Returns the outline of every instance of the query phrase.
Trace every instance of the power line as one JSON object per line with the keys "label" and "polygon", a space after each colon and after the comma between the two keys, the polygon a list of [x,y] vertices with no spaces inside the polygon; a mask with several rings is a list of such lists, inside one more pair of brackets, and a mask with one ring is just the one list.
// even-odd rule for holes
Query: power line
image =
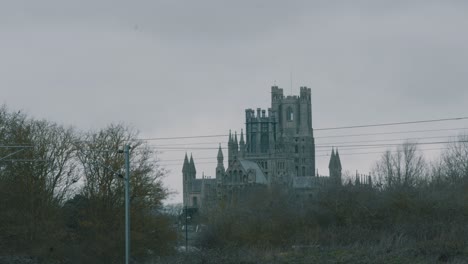
{"label": "power line", "polygon": [[[330,142],[324,143],[321,145],[325,144],[338,145],[344,144],[359,143],[376,142],[397,141],[412,140],[429,139],[444,138],[457,137],[455,136],[438,136],[436,137],[423,137],[403,138],[391,139],[369,140],[356,141],[340,142]],[[173,149],[169,147],[175,146],[184,146],[209,145],[220,144],[217,142],[212,142],[208,143],[190,143],[186,144],[182,143],[171,144],[155,145],[148,145],[153,148],[165,149],[164,147],[168,147],[167,149]],[[186,149],[199,149],[197,148],[183,148]],[[214,149],[212,148],[201,148],[204,149]],[[320,146],[320,144],[316,144],[316,146]],[[178,148],[174,148],[177,149],[182,148],[180,147]],[[221,149],[225,149],[227,148],[223,148]]]}
{"label": "power line", "polygon": [[[371,154],[382,154],[385,152],[381,151],[375,151],[373,152],[340,152],[340,156],[343,155],[352,155]],[[178,162],[178,163],[168,164],[171,165],[180,165],[180,162],[184,162],[184,159],[174,159],[172,160],[159,160],[159,162]],[[417,150],[421,151],[425,151],[442,150],[449,149],[445,147],[442,148],[436,148],[423,149],[421,148]],[[194,159],[197,160],[216,159],[218,157],[202,157],[198,158]],[[215,164],[218,162],[212,161],[208,162],[196,162],[196,164]],[[271,159],[271,157],[265,156],[263,157],[253,157],[256,159]],[[324,154],[320,155],[316,155],[315,157],[330,157],[330,155],[328,154]]]}
{"label": "power line", "polygon": [[218,135],[208,135],[192,136],[188,136],[172,137],[168,137],[150,138],[146,138],[136,139],[138,140],[145,141],[162,140],[182,139],[193,138],[202,138],[219,137],[226,137],[229,135],[227,134],[220,134]]}
{"label": "power line", "polygon": [[[382,154],[384,153],[380,151],[378,152],[368,152],[350,153],[340,153],[340,156],[344,155],[347,156],[361,155],[376,154]],[[162,166],[179,166],[181,165],[180,162],[179,163],[163,164],[160,165]],[[433,149],[425,149],[421,151],[428,151],[443,150],[448,148],[435,148]],[[196,162],[196,164],[217,164],[217,162],[210,161],[208,162]],[[318,155],[315,157],[323,158],[330,157],[329,155]],[[183,161],[182,159],[181,161]]]}
{"label": "power line", "polygon": [[[468,141],[462,140],[458,141],[448,141],[428,142],[418,142],[412,143],[410,144],[419,145],[425,145],[444,144],[448,144],[457,142],[462,143],[468,142]],[[370,144],[354,145],[338,146],[338,147],[342,148],[351,147],[358,147],[377,146],[401,146],[401,144],[395,144],[397,143],[392,144],[388,143],[390,144]],[[327,147],[331,148],[337,146],[332,145],[327,145],[329,146],[323,145],[322,144],[321,148]]]}
{"label": "power line", "polygon": [[35,146],[29,145],[0,145],[0,148],[32,148]]}
{"label": "power line", "polygon": [[[322,136],[314,137],[315,139],[330,138],[353,137],[367,136],[382,135],[403,134],[412,133],[433,132],[448,131],[464,130],[468,130],[467,126],[464,128],[456,128],[440,129],[436,129],[414,130],[406,130],[402,131],[384,132],[365,133],[353,134],[346,134],[338,135]],[[228,142],[222,141],[223,142],[215,141],[210,141],[212,142],[192,143],[182,143],[168,144],[160,145],[158,144],[153,146],[160,146],[181,145],[202,145],[217,144],[221,143],[225,144]],[[219,135],[213,135],[213,137],[217,137]],[[223,136],[229,136],[227,135],[220,135]],[[185,137],[188,138],[193,138],[191,137]],[[212,137],[208,135],[207,137]],[[198,137],[193,137],[196,138]]]}
{"label": "power line", "polygon": [[399,131],[391,132],[371,133],[354,134],[342,135],[335,135],[327,136],[315,137],[315,139],[320,138],[328,138],[347,137],[355,137],[364,136],[381,135],[400,134],[412,133],[429,132],[449,131],[460,130],[467,130],[468,128],[451,128],[449,129],[437,129],[419,130]]}
{"label": "power line", "polygon": [[413,124],[426,123],[438,122],[451,121],[455,121],[468,119],[468,117],[458,117],[454,118],[435,119],[427,120],[419,120],[415,121],[399,122],[388,123],[372,124],[363,125],[349,126],[336,127],[324,128],[315,129],[313,130],[320,131],[327,130],[348,129],[360,128],[371,127],[390,126],[399,125]]}
{"label": "power line", "polygon": [[3,160],[0,160],[0,162],[52,162],[49,160],[33,159],[7,159]]}
{"label": "power line", "polygon": [[[330,143],[326,143],[328,144],[321,144],[315,145],[315,148],[331,148],[336,147],[343,148],[360,147],[358,148],[371,147],[376,147],[395,146],[399,146],[402,144],[400,143],[395,143],[373,144],[364,144],[346,145]],[[158,150],[165,151],[179,151],[202,150],[217,150],[220,148],[218,147],[211,147],[213,148],[205,147],[206,148],[200,147],[183,148],[177,147],[166,147],[162,148],[158,148]],[[447,144],[455,142],[468,142],[468,141],[437,141],[435,142],[411,142],[411,144],[419,145],[434,144]],[[347,144],[352,144],[358,142],[347,142]],[[225,150],[228,148],[222,148],[221,149]],[[443,137],[441,138],[445,138],[447,137]],[[373,141],[369,141],[367,142],[371,142]],[[432,137],[435,138],[437,137]]]}
{"label": "power line", "polygon": [[[410,124],[431,123],[436,122],[455,121],[464,120],[468,119],[468,117],[456,117],[454,118],[433,119],[427,120],[421,120],[401,122],[386,123],[370,124],[363,125],[347,126],[335,127],[323,128],[313,129],[316,131],[337,130],[344,129],[362,128],[369,127],[379,127],[386,126],[405,125]],[[138,140],[147,141],[166,140],[179,139],[200,138],[223,137],[227,137],[229,134],[219,134],[215,135],[206,135],[190,136],[168,137],[143,138],[137,139]]]}
{"label": "power line", "polygon": [[179,143],[169,144],[165,144],[149,145],[149,146],[154,147],[158,147],[175,146],[181,146],[198,145],[209,145],[222,144],[226,144],[229,142],[204,142],[202,143]]}
{"label": "power line", "polygon": [[407,138],[389,139],[371,140],[352,141],[346,142],[339,142],[325,143],[328,144],[334,144],[338,145],[345,144],[364,143],[369,142],[376,142],[395,141],[410,141],[424,139],[434,139],[449,138],[452,136],[439,136],[435,137],[423,137]]}

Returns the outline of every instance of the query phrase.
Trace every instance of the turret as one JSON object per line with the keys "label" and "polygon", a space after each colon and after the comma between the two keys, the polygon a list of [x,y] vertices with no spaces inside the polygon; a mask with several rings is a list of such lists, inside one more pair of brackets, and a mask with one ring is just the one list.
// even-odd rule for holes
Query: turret
{"label": "turret", "polygon": [[341,178],[342,174],[342,170],[341,163],[338,151],[338,149],[335,151],[332,147],[332,151],[329,164],[329,170],[330,180],[334,182],[335,184],[340,185],[341,185],[342,180]]}
{"label": "turret", "polygon": [[328,169],[329,167],[330,176],[332,176],[332,170],[334,169],[335,159],[335,152],[333,147],[332,150],[331,154]]}
{"label": "turret", "polygon": [[233,144],[233,149],[234,159],[237,159],[238,157],[239,151],[239,147],[237,135],[237,131],[236,130]]}
{"label": "turret", "polygon": [[232,159],[234,158],[232,155],[233,144],[234,140],[232,140],[232,136],[231,131],[229,128],[229,132],[228,149],[228,168],[231,164],[232,163]]}
{"label": "turret", "polygon": [[299,103],[299,117],[298,115],[299,121],[299,130],[301,134],[312,134],[312,117],[311,94],[311,88],[304,87],[300,87],[300,95],[298,103]]}
{"label": "turret", "polygon": [[234,145],[232,136],[231,131],[232,130],[229,130],[229,134],[228,147],[228,167],[229,167],[233,160],[234,159],[233,152]]}
{"label": "turret", "polygon": [[245,156],[245,143],[244,138],[243,129],[241,129],[241,133],[240,140],[239,144],[240,158],[244,158]]}
{"label": "turret", "polygon": [[222,183],[222,179],[225,172],[225,170],[223,160],[224,160],[222,151],[221,144],[219,144],[219,146],[217,158],[216,176],[216,178],[219,184]]}
{"label": "turret", "polygon": [[184,162],[182,170],[183,176],[185,181],[186,177],[186,176],[189,171],[189,163],[187,155],[187,154],[186,152]]}
{"label": "turret", "polygon": [[185,155],[184,162],[182,170],[183,178],[183,201],[184,205],[188,205],[188,192],[190,189],[191,184],[190,171],[190,164],[186,153]]}
{"label": "turret", "polygon": [[339,153],[337,148],[336,153],[336,169],[339,170],[340,174],[341,174],[342,169]]}
{"label": "turret", "polygon": [[221,164],[223,164],[223,161],[224,159],[221,147],[221,144],[219,144],[218,154],[217,157],[218,165]]}
{"label": "turret", "polygon": [[192,154],[191,155],[189,163],[189,176],[191,179],[195,179],[196,177],[196,170]]}

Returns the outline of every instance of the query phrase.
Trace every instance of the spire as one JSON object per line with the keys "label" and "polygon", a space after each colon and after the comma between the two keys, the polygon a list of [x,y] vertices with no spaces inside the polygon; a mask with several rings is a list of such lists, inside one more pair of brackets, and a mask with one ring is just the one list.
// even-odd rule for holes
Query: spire
{"label": "spire", "polygon": [[217,156],[218,164],[223,163],[223,155],[222,151],[221,144],[219,144],[218,154]]}
{"label": "spire", "polygon": [[192,154],[191,154],[189,163],[189,167],[190,171],[194,176],[195,179],[196,171],[196,170]]}
{"label": "spire", "polygon": [[336,168],[341,171],[342,169],[341,163],[338,151],[338,149],[337,147],[335,158],[336,156],[336,161],[335,159],[336,164]]}
{"label": "spire", "polygon": [[234,156],[233,153],[233,140],[231,130],[229,130],[229,134],[228,149],[228,166],[230,166],[232,162]]}
{"label": "spire", "polygon": [[187,155],[187,153],[185,153],[185,157],[183,166],[182,170],[183,174],[187,173],[189,169],[189,163]]}
{"label": "spire", "polygon": [[243,158],[245,157],[246,147],[244,139],[244,136],[243,129],[241,129],[241,134],[240,138],[239,147],[240,157]]}
{"label": "spire", "polygon": [[329,169],[331,169],[335,167],[335,162],[336,158],[334,149],[332,146],[332,152],[330,157],[329,166],[328,165]]}
{"label": "spire", "polygon": [[240,156],[238,156],[239,152],[239,148],[237,136],[237,130],[235,133],[233,147],[233,155],[234,159],[236,159]]}

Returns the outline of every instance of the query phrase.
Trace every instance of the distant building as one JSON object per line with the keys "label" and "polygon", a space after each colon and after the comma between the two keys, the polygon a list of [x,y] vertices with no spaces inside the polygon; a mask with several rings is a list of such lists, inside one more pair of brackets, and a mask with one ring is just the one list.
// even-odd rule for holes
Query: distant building
{"label": "distant building", "polygon": [[256,112],[252,109],[245,109],[246,129],[241,131],[239,141],[237,131],[233,134],[229,131],[228,148],[228,159],[227,168],[224,167],[224,157],[221,145],[218,150],[216,171],[215,178],[203,176],[201,179],[197,179],[195,166],[192,155],[189,160],[186,153],[183,168],[183,194],[184,206],[201,208],[220,201],[229,201],[242,192],[255,190],[254,186],[263,186],[267,187],[273,184],[279,184],[296,190],[310,193],[324,186],[341,185],[342,166],[338,150],[332,149],[329,165],[329,176],[325,177],[316,174],[315,165],[315,143],[312,125],[311,96],[311,88],[301,87],[299,96],[283,96],[283,89],[273,86],[271,90],[271,108],[264,110],[257,108]]}

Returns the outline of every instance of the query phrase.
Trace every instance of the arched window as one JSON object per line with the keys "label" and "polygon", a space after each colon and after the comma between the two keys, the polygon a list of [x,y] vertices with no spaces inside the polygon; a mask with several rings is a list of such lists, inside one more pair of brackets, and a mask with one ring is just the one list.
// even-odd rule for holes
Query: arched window
{"label": "arched window", "polygon": [[294,113],[292,108],[290,107],[288,107],[287,110],[287,121],[293,121],[294,119]]}
{"label": "arched window", "polygon": [[261,136],[261,144],[260,149],[261,147],[261,152],[264,153],[268,152],[269,148],[269,137],[268,133],[262,133]]}

